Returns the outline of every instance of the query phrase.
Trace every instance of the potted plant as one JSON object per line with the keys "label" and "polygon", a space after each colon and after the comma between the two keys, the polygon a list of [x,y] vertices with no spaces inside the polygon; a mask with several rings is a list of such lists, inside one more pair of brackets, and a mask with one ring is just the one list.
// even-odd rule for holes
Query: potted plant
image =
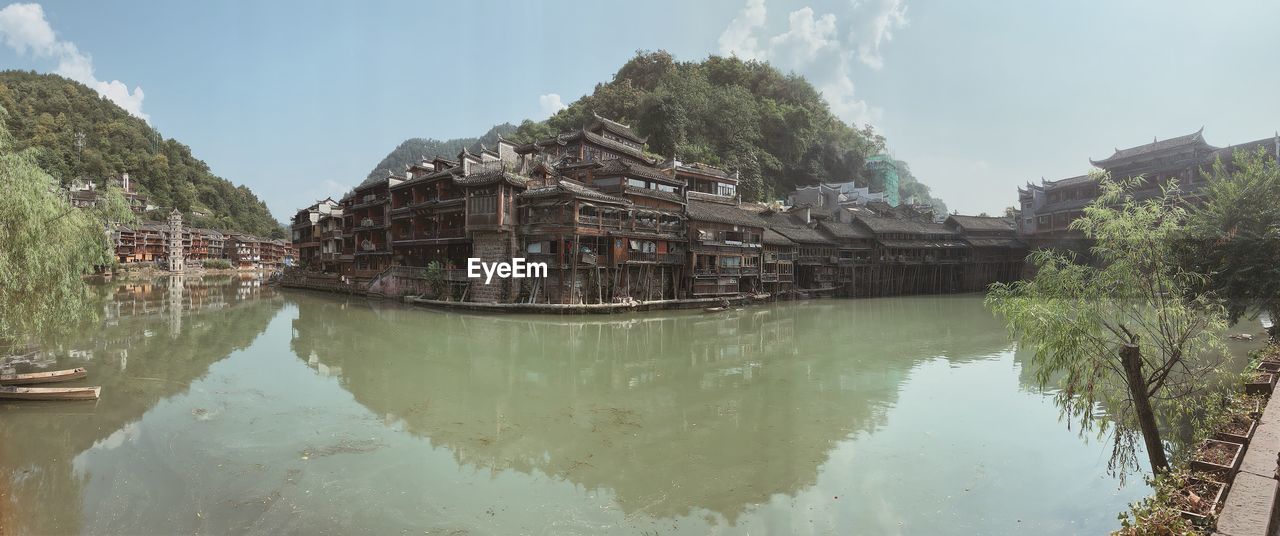
{"label": "potted plant", "polygon": [[1232,409],[1239,412],[1244,413],[1255,419],[1259,419],[1262,413],[1265,401],[1265,397],[1261,395],[1253,395],[1241,393],[1232,398]]}
{"label": "potted plant", "polygon": [[1228,475],[1233,475],[1238,468],[1242,457],[1243,445],[1214,439],[1207,439],[1194,452],[1189,466],[1194,470],[1209,472],[1226,470]]}
{"label": "potted plant", "polygon": [[1226,488],[1225,484],[1218,482],[1192,477],[1184,479],[1172,495],[1173,507],[1185,517],[1197,525],[1208,526],[1210,521],[1222,504]]}
{"label": "potted plant", "polygon": [[1252,374],[1244,387],[1247,394],[1263,394],[1268,395],[1272,393],[1276,378],[1275,374],[1268,372],[1263,372],[1259,371]]}
{"label": "potted plant", "polygon": [[1216,427],[1212,439],[1245,445],[1250,441],[1257,426],[1257,420],[1246,412],[1232,407]]}

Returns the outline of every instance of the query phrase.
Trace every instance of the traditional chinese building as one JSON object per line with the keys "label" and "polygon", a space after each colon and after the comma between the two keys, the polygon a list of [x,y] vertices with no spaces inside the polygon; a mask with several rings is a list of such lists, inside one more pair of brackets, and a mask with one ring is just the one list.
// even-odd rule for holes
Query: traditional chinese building
{"label": "traditional chinese building", "polygon": [[351,275],[358,278],[370,278],[392,265],[390,188],[404,182],[405,177],[390,175],[365,180],[355,188],[349,206],[343,207],[344,216],[351,219],[354,248],[354,264],[350,271]]}
{"label": "traditional chinese building", "polygon": [[963,289],[971,291],[984,290],[991,282],[1012,282],[1022,277],[1027,247],[1016,235],[1016,225],[1011,219],[994,217],[953,215],[946,219],[943,225],[963,238],[970,248],[970,261],[964,272]]}
{"label": "traditional chinese building", "polygon": [[[1102,159],[1089,159],[1090,164],[1096,168],[1110,173],[1113,178],[1124,179],[1142,176],[1145,183],[1133,193],[1139,199],[1158,196],[1163,187],[1175,180],[1186,197],[1193,203],[1206,182],[1206,174],[1215,162],[1220,160],[1230,169],[1236,151],[1252,152],[1261,149],[1275,158],[1280,157],[1280,135],[1220,148],[1207,144],[1202,130],[1163,140],[1154,139],[1151,143],[1123,149],[1115,149],[1112,155]],[[1018,234],[1038,246],[1077,242],[1081,237],[1079,233],[1069,229],[1070,223],[1081,216],[1085,208],[1100,195],[1097,175],[1083,174],[1077,176],[1051,181],[1041,180],[1040,184],[1029,183],[1018,188],[1019,204]]]}
{"label": "traditional chinese building", "polygon": [[303,266],[319,268],[323,262],[322,256],[324,233],[321,227],[322,219],[331,222],[330,216],[336,211],[340,211],[337,203],[329,197],[299,211],[293,217],[291,228],[292,242],[298,251],[298,262]]}
{"label": "traditional chinese building", "polygon": [[[365,181],[324,212],[314,205],[296,215],[294,240],[320,288],[347,290],[350,283],[389,295],[399,292],[426,293],[438,298],[492,303],[591,304],[729,297],[753,293],[798,291],[855,296],[962,291],[1006,276],[1018,251],[1009,248],[1016,243],[981,220],[956,219],[947,225],[934,221],[930,207],[891,204],[887,197],[849,183],[804,188],[792,195],[793,207],[743,203],[738,196],[738,175],[711,165],[659,160],[644,152],[645,139],[624,124],[595,115],[588,126],[518,146],[499,138],[496,149],[464,150],[453,159],[423,158],[400,174]],[[547,265],[547,277],[478,280],[465,275],[469,258],[488,263],[508,263],[518,258]],[[439,263],[446,288],[424,283],[431,263]],[[971,233],[978,246],[964,240]],[[262,254],[270,264],[274,253]]]}

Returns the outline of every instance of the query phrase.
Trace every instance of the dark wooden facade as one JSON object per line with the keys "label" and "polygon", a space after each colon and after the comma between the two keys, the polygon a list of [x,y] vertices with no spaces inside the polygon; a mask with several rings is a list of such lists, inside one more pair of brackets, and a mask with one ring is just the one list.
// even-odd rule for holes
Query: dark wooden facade
{"label": "dark wooden facade", "polygon": [[[794,290],[855,296],[962,291],[1008,275],[1020,251],[1008,249],[1013,242],[983,242],[975,249],[963,235],[973,230],[976,240],[1008,240],[1006,236],[985,235],[973,225],[933,223],[931,215],[882,203],[873,210],[836,204],[820,212],[808,207],[781,208],[740,202],[737,175],[706,164],[657,161],[644,152],[645,139],[622,124],[598,116],[581,129],[519,146],[500,139],[496,150],[462,151],[455,160],[425,159],[401,174],[365,181],[318,218],[299,211],[295,238],[306,267],[374,283],[385,274],[419,279],[433,261],[444,267],[450,299],[486,302],[587,304],[698,298]],[[473,257],[485,262],[509,262],[516,258],[547,265],[549,273],[542,277],[486,283],[466,277],[467,261]],[[976,260],[991,265],[972,269]]]}

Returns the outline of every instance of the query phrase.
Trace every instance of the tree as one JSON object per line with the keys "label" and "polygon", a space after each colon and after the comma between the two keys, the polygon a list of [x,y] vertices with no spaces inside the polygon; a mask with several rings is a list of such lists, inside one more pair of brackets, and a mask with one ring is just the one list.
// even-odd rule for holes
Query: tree
{"label": "tree", "polygon": [[1252,318],[1265,311],[1273,320],[1272,335],[1275,336],[1274,320],[1280,320],[1280,204],[1280,166],[1261,148],[1255,153],[1238,153],[1233,156],[1234,171],[1229,171],[1221,161],[1215,163],[1203,193],[1205,201],[1201,207],[1192,211],[1187,222],[1188,239],[1179,242],[1180,257],[1186,269],[1208,275],[1194,291],[1211,292],[1224,301],[1229,319],[1233,322],[1247,316]]}
{"label": "tree", "polygon": [[431,261],[425,269],[423,274],[428,286],[432,292],[432,299],[441,300],[447,299],[445,293],[447,289],[446,272],[442,264],[438,261]]}
{"label": "tree", "polygon": [[37,149],[32,155],[35,165],[63,185],[78,180],[99,180],[129,172],[134,187],[153,204],[165,208],[153,215],[162,220],[172,208],[188,211],[195,210],[212,214],[228,228],[265,236],[279,225],[262,202],[245,188],[243,195],[228,181],[212,174],[206,164],[194,157],[187,146],[173,139],[165,139],[145,122],[131,115],[87,86],[57,75],[18,71],[0,71],[0,105],[11,113],[6,119],[14,150]]}
{"label": "tree", "polygon": [[98,207],[89,210],[74,208],[59,192],[57,182],[36,164],[37,153],[32,150],[18,151],[6,126],[7,111],[0,107],[0,191],[5,192],[0,198],[0,347],[10,346],[42,333],[73,325],[93,313],[83,276],[98,266],[112,265],[114,258],[109,232],[110,223],[132,219],[132,215],[118,189],[105,189]]}
{"label": "tree", "polygon": [[[1081,432],[1096,429],[1100,435],[1110,431],[1114,442],[1110,469],[1123,475],[1127,467],[1137,467],[1135,454],[1138,437],[1144,441],[1152,473],[1163,474],[1169,467],[1157,415],[1186,416],[1204,404],[1226,350],[1217,334],[1225,327],[1225,310],[1208,295],[1192,292],[1201,277],[1182,268],[1173,254],[1173,240],[1181,235],[1185,209],[1174,182],[1156,198],[1138,202],[1129,192],[1143,180],[1113,181],[1104,175],[1100,180],[1101,196],[1070,226],[1096,242],[1091,250],[1097,262],[1092,265],[1078,264],[1072,255],[1040,249],[1029,256],[1038,270],[1031,280],[992,285],[986,303],[1004,319],[1021,346],[1034,351],[1030,363],[1041,387],[1058,386],[1056,401],[1069,421],[1079,422]],[[1094,418],[1100,406],[1112,413],[1110,420]]]}

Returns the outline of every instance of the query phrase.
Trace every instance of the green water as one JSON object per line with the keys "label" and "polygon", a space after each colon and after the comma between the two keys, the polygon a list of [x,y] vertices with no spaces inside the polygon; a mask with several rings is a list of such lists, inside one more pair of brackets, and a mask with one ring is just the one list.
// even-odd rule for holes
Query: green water
{"label": "green water", "polygon": [[984,310],[978,295],[794,302],[710,315],[699,311],[580,317],[484,316],[441,312],[300,291],[276,291],[251,281],[213,282],[188,279],[180,284],[119,287],[99,330],[68,340],[9,368],[24,370],[86,366],[91,378],[76,384],[103,385],[102,399],[96,402],[0,403],[0,475],[13,534],[189,534],[193,533],[408,534],[1096,534],[1115,528],[1115,514],[1148,491],[1137,477],[1122,485],[1105,474],[1110,445],[1081,439],[1061,422],[1049,396],[1034,391],[999,322]]}

